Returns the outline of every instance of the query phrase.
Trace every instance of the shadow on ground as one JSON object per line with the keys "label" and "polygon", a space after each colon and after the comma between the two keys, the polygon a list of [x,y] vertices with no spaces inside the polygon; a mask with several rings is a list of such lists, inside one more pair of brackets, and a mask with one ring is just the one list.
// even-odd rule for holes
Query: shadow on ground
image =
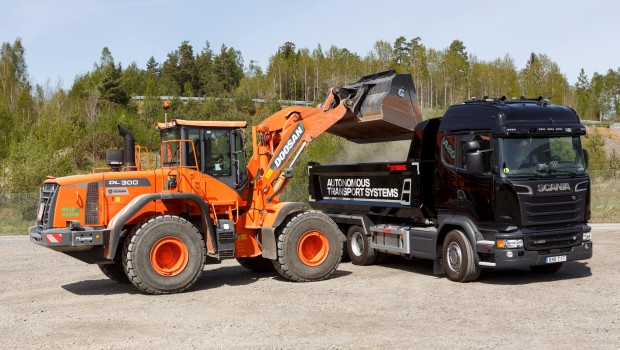
{"label": "shadow on ground", "polygon": [[[224,286],[237,286],[248,285],[267,278],[272,279],[286,283],[293,283],[282,277],[275,271],[265,272],[251,272],[241,266],[230,266],[218,267],[211,264],[202,274],[194,286],[188,291],[193,292],[217,288]],[[139,290],[129,283],[121,283],[105,278],[94,280],[86,280],[68,284],[62,286],[62,288],[74,294],[83,296],[98,295],[135,294],[140,294]],[[328,278],[333,279],[343,277],[352,273],[350,272],[337,270]]]}

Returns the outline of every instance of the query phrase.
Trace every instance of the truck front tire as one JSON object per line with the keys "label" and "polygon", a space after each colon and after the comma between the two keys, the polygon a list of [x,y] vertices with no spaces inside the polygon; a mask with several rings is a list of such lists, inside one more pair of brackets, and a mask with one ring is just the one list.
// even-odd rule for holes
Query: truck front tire
{"label": "truck front tire", "polygon": [[125,271],[130,281],[135,287],[148,294],[164,294],[177,293],[185,291],[195,284],[202,272],[205,263],[206,251],[204,240],[195,226],[185,219],[175,216],[166,215],[152,218],[144,222],[126,238],[123,250],[123,263]]}
{"label": "truck front tire", "polygon": [[328,278],[337,269],[342,257],[342,246],[341,233],[336,224],[325,214],[313,211],[305,211],[291,214],[284,222],[277,238],[277,259],[272,263],[280,275],[289,280],[298,282],[307,281],[316,281]]}
{"label": "truck front tire", "polygon": [[348,229],[347,236],[347,251],[351,261],[353,264],[362,266],[374,264],[376,262],[378,255],[374,249],[370,247],[370,240],[361,226],[353,225]]}
{"label": "truck front tire", "polygon": [[465,234],[459,230],[452,230],[447,235],[443,244],[443,266],[449,279],[456,282],[467,282],[474,281],[480,276],[480,269],[475,260],[475,253],[469,240]]}

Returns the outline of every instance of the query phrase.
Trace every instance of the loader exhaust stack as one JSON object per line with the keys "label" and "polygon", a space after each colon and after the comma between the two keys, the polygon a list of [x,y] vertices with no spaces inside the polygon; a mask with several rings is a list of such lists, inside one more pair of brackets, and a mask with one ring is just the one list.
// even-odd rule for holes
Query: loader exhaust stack
{"label": "loader exhaust stack", "polygon": [[346,98],[361,90],[366,86],[367,90],[361,104],[353,111],[356,117],[343,119],[326,131],[356,143],[368,143],[411,139],[416,124],[422,121],[422,115],[412,77],[408,74],[397,74],[393,70],[363,77],[357,82],[339,89],[338,94],[341,99]]}
{"label": "loader exhaust stack", "polygon": [[135,143],[134,138],[131,132],[127,129],[118,124],[119,133],[124,139],[124,152],[123,150],[124,166],[129,167],[128,170],[136,169],[130,167],[136,166],[135,159]]}

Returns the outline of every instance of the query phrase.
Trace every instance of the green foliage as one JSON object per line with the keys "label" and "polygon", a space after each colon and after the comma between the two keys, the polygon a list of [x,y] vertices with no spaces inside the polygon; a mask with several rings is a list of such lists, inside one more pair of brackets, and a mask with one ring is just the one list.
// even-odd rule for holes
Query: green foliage
{"label": "green foliage", "polygon": [[[315,49],[301,48],[291,42],[285,42],[272,56],[264,69],[253,60],[245,68],[241,52],[223,45],[217,53],[212,50],[208,41],[197,54],[189,42],[184,41],[159,64],[152,55],[141,69],[135,62],[125,66],[115,61],[109,49],[103,48],[99,61],[94,64],[92,70],[76,78],[68,91],[38,86],[33,90],[29,82],[24,48],[19,38],[12,43],[3,43],[0,50],[0,163],[2,170],[0,191],[27,191],[36,188],[47,175],[59,176],[91,171],[92,167],[102,165],[106,149],[123,147],[116,127],[118,123],[132,130],[137,142],[154,150],[159,149],[159,137],[152,124],[164,119],[160,96],[204,96],[206,101],[173,99],[167,118],[206,120],[247,120],[250,125],[255,125],[282,108],[282,100],[300,100],[322,102],[329,88],[353,82],[365,75],[389,69],[412,74],[425,118],[440,116],[448,106],[474,97],[491,96],[517,97],[521,95],[550,97],[553,103],[565,103],[576,109],[582,118],[609,122],[617,119],[620,113],[620,70],[610,70],[602,74],[594,73],[590,80],[582,69],[574,87],[570,87],[557,64],[546,55],[532,53],[524,69],[520,70],[509,55],[489,61],[481,61],[468,51],[464,42],[455,39],[447,48],[427,48],[420,37],[408,38],[401,36],[392,41],[377,41],[368,53],[362,56],[341,47],[334,46],[324,49],[319,44]],[[298,175],[292,183],[299,189],[294,198],[305,199],[305,161],[327,161],[342,148],[342,140],[330,135],[323,135],[312,144],[297,163],[295,170]],[[612,152],[608,157],[604,151],[604,140],[599,134],[590,134],[583,140],[590,153],[590,168],[595,176],[616,177],[620,157]],[[146,100],[130,101],[129,96],[146,96]],[[266,103],[254,104],[253,98],[265,99]]]}

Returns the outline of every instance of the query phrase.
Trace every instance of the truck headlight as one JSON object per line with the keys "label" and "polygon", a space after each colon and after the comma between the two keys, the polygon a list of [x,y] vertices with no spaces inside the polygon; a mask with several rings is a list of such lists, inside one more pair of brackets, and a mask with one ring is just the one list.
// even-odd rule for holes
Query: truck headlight
{"label": "truck headlight", "polygon": [[581,240],[586,241],[590,241],[592,236],[591,232],[587,232],[583,233],[583,239]]}
{"label": "truck headlight", "polygon": [[499,239],[501,240],[497,240],[497,242],[496,247],[501,249],[504,248],[508,249],[519,248],[523,248],[523,240],[521,239]]}

